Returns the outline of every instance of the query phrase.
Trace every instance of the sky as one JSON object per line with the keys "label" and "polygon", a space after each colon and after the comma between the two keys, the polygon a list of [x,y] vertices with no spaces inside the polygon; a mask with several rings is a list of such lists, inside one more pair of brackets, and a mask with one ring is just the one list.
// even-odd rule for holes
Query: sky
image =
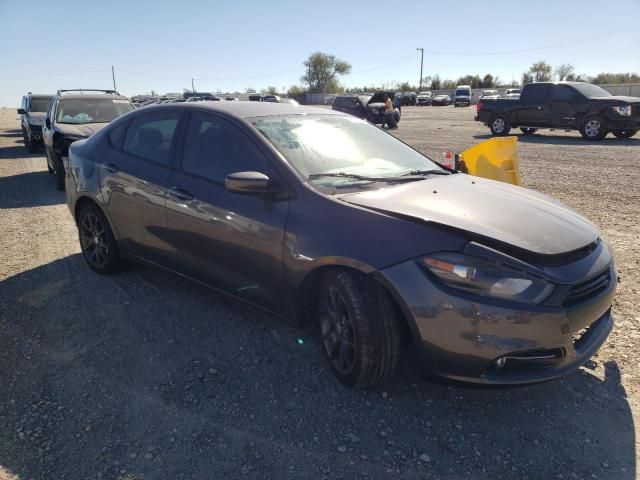
{"label": "sky", "polygon": [[192,77],[197,91],[243,91],[249,87],[260,89],[272,85],[280,89],[299,84],[304,71],[303,62],[315,50],[331,54],[352,64],[352,73],[340,79],[344,86],[380,85],[396,81],[417,84],[420,73],[420,47],[424,49],[424,76],[438,74],[443,78],[455,79],[466,74],[493,74],[505,81],[518,80],[534,61],[544,60],[553,66],[570,62],[577,73],[594,75],[601,72],[640,72],[640,0],[510,0],[507,4],[461,0],[446,2],[332,1],[317,2],[291,1],[183,1],[0,0],[0,106],[17,106],[24,92],[51,93],[64,88],[113,88],[111,66],[115,69],[117,89],[124,94],[180,92],[190,87]]}

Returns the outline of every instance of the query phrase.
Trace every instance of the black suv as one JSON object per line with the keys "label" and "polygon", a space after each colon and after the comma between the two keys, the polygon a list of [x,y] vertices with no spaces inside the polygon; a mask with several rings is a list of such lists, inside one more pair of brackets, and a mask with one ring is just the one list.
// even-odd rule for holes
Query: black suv
{"label": "black suv", "polygon": [[77,140],[86,138],[102,128],[112,120],[135,109],[129,99],[112,90],[92,90],[58,90],[57,94],[52,98],[43,129],[43,136],[48,169],[56,178],[56,187],[60,190],[64,189],[65,172],[63,158],[67,157],[70,144]]}
{"label": "black suv", "polygon": [[372,96],[361,94],[346,94],[336,96],[332,104],[332,109],[347,113],[369,121],[374,124],[384,124],[384,106],[387,96],[391,97],[394,108],[394,117],[397,124],[400,120],[401,112],[401,99],[393,92],[385,91],[375,92]]}
{"label": "black suv", "polygon": [[30,92],[27,95],[23,96],[20,108],[16,110],[21,116],[21,128],[25,146],[30,153],[36,152],[43,142],[42,137],[42,127],[44,123],[45,117],[51,101],[52,95],[37,95]]}

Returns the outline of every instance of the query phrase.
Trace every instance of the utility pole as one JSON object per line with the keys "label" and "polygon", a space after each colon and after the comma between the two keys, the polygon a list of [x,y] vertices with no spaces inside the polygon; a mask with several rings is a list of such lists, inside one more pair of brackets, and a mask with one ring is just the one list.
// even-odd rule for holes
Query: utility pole
{"label": "utility pole", "polygon": [[116,85],[115,74],[114,70],[114,66],[112,65],[111,67],[112,73],[113,87],[114,91],[117,90]]}
{"label": "utility pole", "polygon": [[421,59],[420,70],[419,89],[419,93],[422,89],[423,71],[423,62],[424,48],[417,48],[415,49],[421,51]]}
{"label": "utility pole", "polygon": [[196,92],[194,84],[194,80],[192,77],[191,81],[192,85],[192,90],[194,94]]}

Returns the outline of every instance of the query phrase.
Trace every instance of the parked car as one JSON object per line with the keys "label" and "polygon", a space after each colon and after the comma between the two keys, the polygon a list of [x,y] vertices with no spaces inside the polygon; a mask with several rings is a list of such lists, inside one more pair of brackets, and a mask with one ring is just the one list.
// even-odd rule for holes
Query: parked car
{"label": "parked car", "polygon": [[449,105],[453,102],[452,101],[450,96],[445,94],[440,94],[435,96],[432,100],[431,105],[434,106],[445,106]]}
{"label": "parked car", "polygon": [[493,89],[486,89],[481,92],[480,98],[483,99],[487,99],[491,98],[492,99],[501,98],[501,96],[498,91],[499,90]]}
{"label": "parked car", "polygon": [[394,108],[394,118],[398,124],[401,117],[401,107],[400,100],[393,92],[387,91],[378,91],[371,96],[363,95],[349,94],[337,95],[332,104],[332,109],[353,115],[360,118],[365,119],[374,124],[381,124],[385,123],[384,111],[386,98],[391,97]]}
{"label": "parked car", "polygon": [[34,153],[43,145],[42,130],[47,111],[51,102],[52,95],[37,95],[30,92],[22,97],[21,106],[17,109],[17,113],[21,115],[21,128],[24,144],[29,153]]}
{"label": "parked car", "polygon": [[399,103],[403,106],[411,106],[416,105],[417,98],[417,94],[414,92],[397,92],[396,95],[401,99],[401,103]]}
{"label": "parked car", "polygon": [[501,98],[519,99],[521,94],[519,93],[507,93]]}
{"label": "parked car", "polygon": [[434,374],[465,381],[493,384],[531,383],[564,376],[588,361],[612,330],[611,306],[618,280],[609,247],[595,226],[568,207],[536,191],[446,170],[391,135],[351,116],[321,108],[241,102],[168,104],[131,112],[89,138],[71,145],[66,184],[67,203],[78,227],[81,252],[89,267],[102,275],[121,269],[124,259],[159,265],[302,325],[313,321],[320,331],[320,344],[330,367],[341,382],[359,387],[371,387],[391,377],[406,346],[401,340],[405,335],[417,352],[417,364]]}
{"label": "parked car", "polygon": [[58,90],[57,94],[52,97],[43,128],[43,134],[48,170],[55,175],[56,187],[63,191],[65,174],[64,160],[68,155],[69,146],[75,141],[86,138],[102,128],[112,120],[135,109],[129,99],[112,90],[99,90],[84,89],[80,90]]}
{"label": "parked car", "polygon": [[519,95],[521,94],[521,89],[517,88],[511,88],[505,90],[505,96],[508,95],[516,94]]}
{"label": "parked car", "polygon": [[263,97],[263,101],[268,102],[277,103],[281,103],[281,98],[277,95],[267,95]]}
{"label": "parked car", "polygon": [[433,97],[433,95],[431,91],[423,91],[418,94],[417,99],[417,105],[419,106],[423,106],[430,105],[432,101]]}
{"label": "parked car", "polygon": [[238,101],[240,100],[236,97],[232,96],[226,96],[225,99],[227,101]]}
{"label": "parked car", "polygon": [[250,94],[248,95],[249,101],[256,101],[260,102],[264,100],[263,99],[262,95],[258,94]]}
{"label": "parked car", "polygon": [[467,85],[460,85],[456,87],[454,95],[454,107],[463,106],[471,106],[471,100],[472,94],[471,87]]}
{"label": "parked car", "polygon": [[335,98],[335,95],[327,95],[329,96],[325,97],[324,102],[325,105],[331,105],[333,102]]}
{"label": "parked car", "polygon": [[532,134],[540,128],[548,128],[570,130],[578,130],[585,139],[597,141],[605,137],[609,131],[619,138],[629,138],[636,134],[640,128],[640,97],[615,96],[598,86],[580,82],[542,82],[524,85],[520,99],[483,100],[478,102],[476,120],[488,125],[494,135],[507,135],[512,127],[519,127],[524,134]]}

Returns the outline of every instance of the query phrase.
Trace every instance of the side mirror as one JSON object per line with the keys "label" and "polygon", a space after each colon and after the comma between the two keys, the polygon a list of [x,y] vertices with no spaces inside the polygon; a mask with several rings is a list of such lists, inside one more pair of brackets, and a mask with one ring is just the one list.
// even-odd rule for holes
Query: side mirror
{"label": "side mirror", "polygon": [[259,194],[272,193],[269,189],[270,183],[269,177],[262,173],[253,171],[247,171],[243,172],[238,172],[230,174],[225,177],[225,187],[229,192],[251,194]]}
{"label": "side mirror", "polygon": [[49,117],[46,117],[45,122],[46,127],[49,128],[51,127],[51,122]]}
{"label": "side mirror", "polygon": [[23,115],[21,114],[26,114],[26,110],[22,108],[18,108],[17,111],[17,113]]}

